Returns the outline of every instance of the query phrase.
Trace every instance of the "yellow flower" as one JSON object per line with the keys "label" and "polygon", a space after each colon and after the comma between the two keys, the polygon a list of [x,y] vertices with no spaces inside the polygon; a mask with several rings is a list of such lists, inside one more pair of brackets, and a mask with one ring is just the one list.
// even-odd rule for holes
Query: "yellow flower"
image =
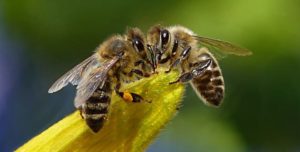
{"label": "yellow flower", "polygon": [[37,151],[41,152],[50,151],[97,151],[106,152],[120,151],[129,152],[144,151],[147,147],[160,131],[173,117],[176,113],[184,92],[184,86],[181,84],[177,84],[169,85],[169,82],[174,81],[178,76],[178,72],[173,72],[166,74],[162,71],[158,74],[153,75],[149,78],[144,78],[136,82],[124,86],[124,90],[130,90],[130,91],[141,95],[147,100],[151,100],[151,102],[133,103],[124,102],[121,98],[113,94],[112,101],[108,118],[103,128],[97,133],[93,133],[87,126],[78,111],[75,112],[61,120],[43,132],[32,139],[16,150],[18,152],[30,152]]}

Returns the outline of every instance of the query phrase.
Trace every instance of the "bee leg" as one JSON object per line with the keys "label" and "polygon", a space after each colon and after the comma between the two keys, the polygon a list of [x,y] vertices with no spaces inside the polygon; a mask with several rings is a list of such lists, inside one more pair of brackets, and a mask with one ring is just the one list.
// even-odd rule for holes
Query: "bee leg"
{"label": "bee leg", "polygon": [[168,73],[181,62],[180,58],[178,59],[177,59],[172,63],[167,71],[164,72],[167,73]]}
{"label": "bee leg", "polygon": [[150,74],[146,73],[145,73],[142,71],[138,69],[134,69],[132,70],[127,74],[130,76],[132,76],[134,73],[140,76],[145,77],[150,77]]}
{"label": "bee leg", "polygon": [[184,48],[179,58],[177,59],[172,63],[171,64],[168,70],[164,72],[166,72],[166,73],[170,72],[173,68],[179,64],[180,64],[184,63],[182,61],[188,58],[190,53],[191,47],[192,46],[188,46]]}
{"label": "bee leg", "polygon": [[134,65],[134,66],[138,66],[145,63],[144,62],[143,60],[139,60],[135,62]]}
{"label": "bee leg", "polygon": [[121,92],[120,93],[119,89],[121,85],[122,84],[118,83],[115,88],[115,90],[116,94],[124,100],[124,101],[129,102],[138,103],[142,101],[150,102],[149,103],[152,101],[144,100],[143,97],[141,95],[127,91]]}
{"label": "bee leg", "polygon": [[127,91],[122,92],[118,91],[116,91],[116,94],[121,97],[124,101],[129,102],[138,103],[142,101],[145,101],[150,103],[152,101],[145,100],[141,95]]}
{"label": "bee leg", "polygon": [[134,75],[132,74],[138,74],[136,75],[143,76],[144,75],[142,71],[138,69],[133,69],[127,74],[130,76]]}
{"label": "bee leg", "polygon": [[196,67],[192,70],[191,71],[193,75],[194,79],[196,77],[198,77],[202,74],[203,74],[204,71],[212,64],[212,60],[210,59],[206,59],[206,60],[199,62],[198,62]]}
{"label": "bee leg", "polygon": [[168,84],[174,84],[179,82],[184,83],[189,81],[193,79],[194,78],[198,77],[202,74],[203,74],[206,69],[211,65],[212,61],[211,59],[208,59],[202,62],[196,65],[198,66],[188,72],[184,73],[181,75],[179,77],[176,81],[171,82]]}
{"label": "bee leg", "polygon": [[180,76],[177,80],[169,83],[170,84],[174,84],[179,82],[184,83],[189,81],[193,79],[193,74],[190,72],[186,72],[188,73],[184,73],[181,75]]}
{"label": "bee leg", "polygon": [[171,56],[169,55],[168,55],[164,58],[163,58],[160,60],[159,61],[160,64],[163,64],[170,60]]}
{"label": "bee leg", "polygon": [[143,97],[137,94],[126,91],[123,92],[117,92],[117,93],[124,101],[128,102],[132,102],[137,103],[142,101],[143,100],[145,99],[141,98]]}
{"label": "bee leg", "polygon": [[[140,70],[138,69],[134,69],[132,70],[131,70],[129,74],[131,74],[135,73],[141,76],[146,77],[148,77],[152,74],[148,73],[144,73]],[[134,65],[137,66],[141,65],[141,67],[145,72],[146,70],[145,71],[146,67],[147,69],[146,64],[144,60],[140,60],[136,62],[135,61]],[[147,64],[150,64],[153,71],[154,73],[155,71],[155,69],[152,63],[148,60],[146,60]]]}
{"label": "bee leg", "polygon": [[78,109],[80,113],[80,115],[82,118],[83,120],[84,118],[82,114],[82,109],[81,105]]}

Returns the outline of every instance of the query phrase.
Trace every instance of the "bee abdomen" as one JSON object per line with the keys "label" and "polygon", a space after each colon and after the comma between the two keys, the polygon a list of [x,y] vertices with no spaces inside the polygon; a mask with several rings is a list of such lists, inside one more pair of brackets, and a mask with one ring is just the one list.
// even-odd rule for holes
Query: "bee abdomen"
{"label": "bee abdomen", "polygon": [[98,132],[103,126],[107,117],[109,109],[109,107],[111,99],[110,97],[111,93],[111,89],[107,88],[99,88],[99,89],[95,91],[93,95],[87,100],[85,104],[82,105],[81,110],[83,111],[81,111],[83,119],[85,119],[86,123],[94,132]]}
{"label": "bee abdomen", "polygon": [[86,103],[82,105],[82,116],[85,120],[87,124],[94,132],[98,132],[103,126],[105,121],[107,118],[108,110],[110,103],[110,96],[104,93],[102,93],[102,95],[97,97],[95,96],[90,97]]}
{"label": "bee abdomen", "polygon": [[197,91],[200,96],[204,99],[206,103],[216,106],[219,106],[221,103],[223,99],[224,95],[224,81],[221,72],[219,68],[214,68],[204,72],[203,75],[200,76],[192,80],[193,86]]}

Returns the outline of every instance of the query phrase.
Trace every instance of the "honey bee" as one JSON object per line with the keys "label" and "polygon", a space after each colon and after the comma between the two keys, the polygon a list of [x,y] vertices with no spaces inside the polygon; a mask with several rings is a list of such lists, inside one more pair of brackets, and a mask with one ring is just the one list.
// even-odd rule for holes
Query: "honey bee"
{"label": "honey bee", "polygon": [[207,47],[216,49],[222,52],[222,53],[231,54],[242,56],[251,55],[251,51],[248,50],[224,41],[198,36],[188,29],[184,27],[180,26],[163,27],[158,25],[151,27],[147,35],[147,49],[154,54],[153,63],[153,67],[164,67],[168,69],[166,72],[170,72],[174,68],[178,68],[181,74],[176,81],[170,82],[170,84],[179,83],[177,82],[184,83],[189,82],[199,97],[206,105],[217,107],[221,104],[224,97],[225,87],[221,69],[216,59]]}
{"label": "honey bee", "polygon": [[148,54],[145,45],[145,37],[139,29],[130,27],[125,35],[116,35],[111,37],[100,45],[95,51],[95,53],[69,71],[57,80],[50,88],[48,92],[51,93],[58,91],[64,87],[69,83],[73,85],[77,85],[77,90],[74,102],[75,107],[80,110],[82,118],[86,121],[86,123],[93,132],[98,132],[103,126],[107,119],[112,91],[114,90],[120,97],[129,102],[140,102],[144,100],[140,95],[126,91],[124,92],[119,91],[122,83],[134,81],[141,78],[150,76],[153,67],[148,59]]}

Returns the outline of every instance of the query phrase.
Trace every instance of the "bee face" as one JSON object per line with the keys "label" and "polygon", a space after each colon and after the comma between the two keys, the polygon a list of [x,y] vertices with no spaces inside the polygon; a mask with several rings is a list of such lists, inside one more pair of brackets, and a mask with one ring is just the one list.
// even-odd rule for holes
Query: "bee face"
{"label": "bee face", "polygon": [[171,36],[169,30],[162,27],[163,26],[157,25],[152,27],[151,27],[149,31],[147,37],[148,35],[148,43],[153,46],[155,46],[153,47],[158,50],[156,51],[162,54],[167,50],[170,45],[171,40]]}
{"label": "bee face", "polygon": [[109,60],[115,57],[120,57],[120,58],[117,64],[121,66],[122,68],[126,68],[127,70],[126,72],[133,68],[135,62],[139,60],[146,60],[147,58],[146,52],[144,48],[144,41],[142,36],[143,35],[136,31],[138,31],[138,29],[130,29],[127,35],[121,36],[122,35],[117,35],[110,38],[100,45],[100,47],[95,51],[100,54],[100,58],[98,59],[102,62]]}
{"label": "bee face", "polygon": [[152,26],[148,31],[147,38],[147,43],[151,46],[157,46],[159,45],[160,37],[161,26],[159,25],[154,25],[156,26]]}
{"label": "bee face", "polygon": [[141,31],[140,29],[136,28],[131,28],[127,30],[127,40],[130,44],[131,42],[131,46],[135,52],[133,53],[138,54],[138,56],[144,60],[145,60],[149,59],[147,57],[147,53],[145,47],[146,49],[145,44],[145,39],[144,35]]}

